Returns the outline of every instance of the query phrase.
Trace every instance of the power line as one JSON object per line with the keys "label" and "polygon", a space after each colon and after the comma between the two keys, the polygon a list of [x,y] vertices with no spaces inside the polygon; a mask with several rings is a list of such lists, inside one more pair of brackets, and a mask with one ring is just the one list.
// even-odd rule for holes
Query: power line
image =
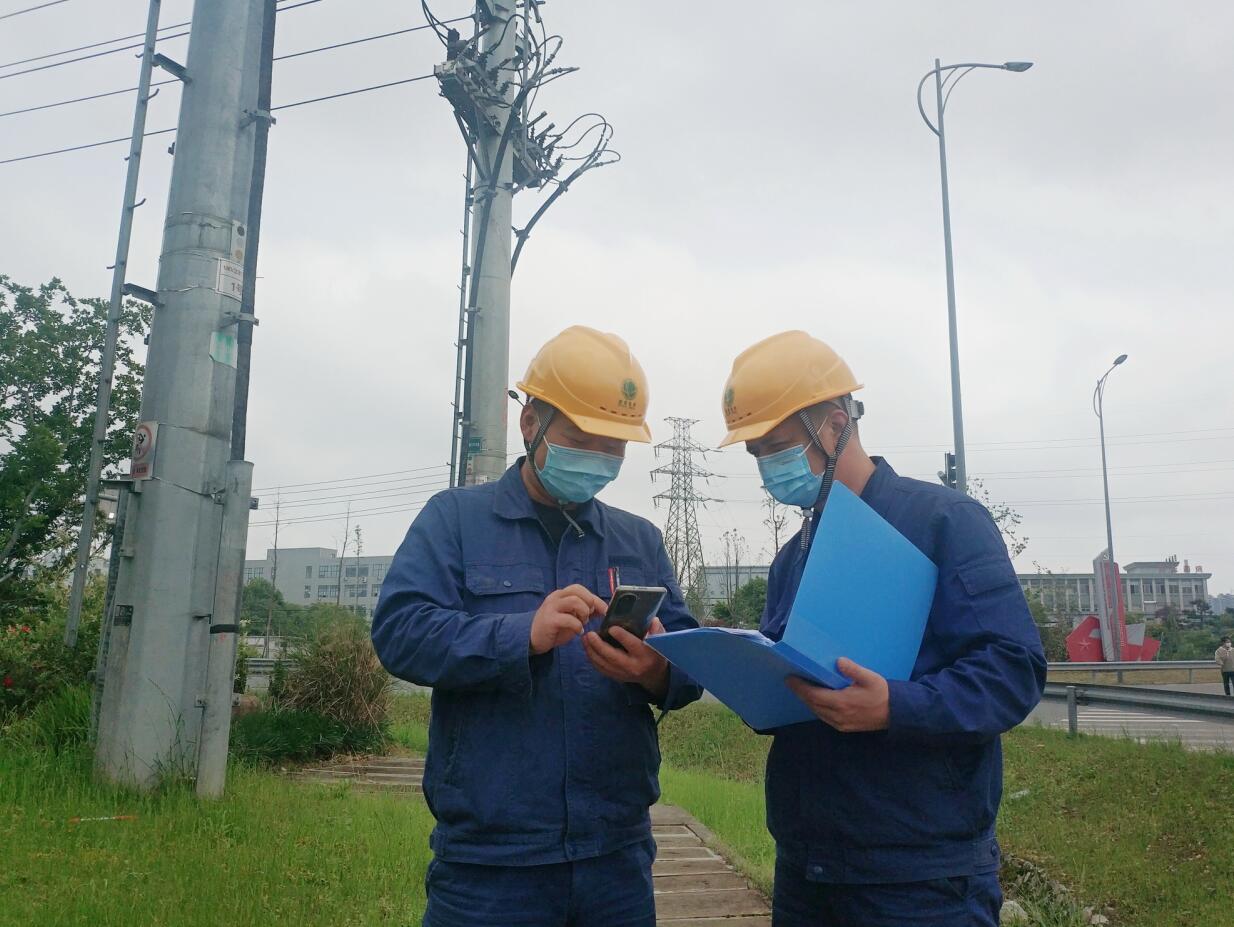
{"label": "power line", "polygon": [[[0,160],[0,165],[12,163],[98,147],[123,142],[131,141],[131,135],[118,138],[99,141],[91,143],[28,155],[8,159]],[[149,137],[174,132],[176,128],[168,128],[144,133],[143,137]]]}
{"label": "power line", "polygon": [[[0,118],[53,108],[66,105],[94,100],[116,95],[134,92],[139,88],[130,87],[121,89],[44,104],[24,108],[12,111],[0,113]],[[178,79],[172,78],[164,81],[151,82],[151,87],[157,87],[168,84],[179,83]]]}
{"label": "power line", "polygon": [[[137,33],[66,49],[56,52],[52,52],[0,64],[0,68],[4,68],[60,56],[112,44],[121,41],[144,37],[144,33]],[[160,27],[157,31],[162,32],[191,25],[191,21],[187,21]]]}
{"label": "power line", "polygon": [[295,102],[272,107],[271,111],[276,111],[340,98],[424,80],[432,78],[434,74],[429,74],[406,79],[379,84]]}
{"label": "power line", "polygon": [[[276,57],[272,60],[279,61],[300,57],[349,46],[365,43],[376,40],[432,28],[428,25],[423,25],[406,29],[369,36],[334,44],[312,48]],[[116,95],[133,92],[138,88],[131,87],[101,93],[93,94],[55,102],[28,107],[7,112],[0,113],[0,118],[53,108],[61,106],[90,101]],[[178,79],[170,79],[165,81],[154,82],[151,86],[156,87],[172,83],[177,83]],[[449,23],[457,22],[461,19],[470,20],[470,16],[445,21]],[[141,47],[139,45],[132,45],[125,48]],[[287,104],[284,108],[298,104]],[[29,73],[28,70],[16,73]],[[321,0],[313,0],[314,3]],[[184,35],[189,33],[179,33]]]}
{"label": "power line", "polygon": [[[272,60],[280,61],[316,53],[365,43],[377,40],[433,28],[431,24],[418,26],[369,36],[278,56]],[[445,21],[447,23],[453,23],[471,19],[470,15]]]}
{"label": "power line", "polygon": [[[418,511],[426,505],[427,501],[404,506],[386,507],[364,510],[352,510],[350,514],[353,518],[361,515],[378,516],[403,512]],[[346,516],[346,510],[317,516],[308,516],[301,518],[280,520],[280,525],[313,523],[327,521],[335,521]],[[250,522],[250,528],[272,526],[274,521],[267,522]]]}
{"label": "power line", "polygon": [[[282,484],[263,487],[252,490],[258,493],[264,492],[293,490],[297,487],[308,486],[320,486],[357,480],[368,480],[380,477],[395,476],[403,474],[422,472],[447,468],[447,464],[438,464],[429,466],[371,474],[292,484]],[[306,492],[311,490],[300,490]]]}
{"label": "power line", "polygon": [[[142,47],[143,43],[136,43],[73,58],[8,73],[0,76],[0,80],[37,72],[83,61],[90,60],[124,51]],[[163,41],[186,36],[191,33],[188,30],[160,37],[158,41]]]}
{"label": "power line", "polygon": [[0,20],[11,18],[66,2],[68,0],[49,0],[49,2],[45,2],[32,7],[0,15]]}
{"label": "power line", "polygon": [[[429,79],[434,76],[430,74],[355,89],[272,107],[271,111],[276,111],[326,101]],[[1,160],[0,165],[35,159],[129,141],[132,136],[124,136],[119,138],[103,140],[95,142]],[[177,130],[173,127],[145,133],[145,137],[169,133]]]}
{"label": "power line", "polygon": [[[137,33],[104,41],[96,42],[72,48],[0,64],[1,68],[47,59],[112,44],[130,39],[143,37],[144,33]],[[143,43],[137,43],[33,68],[1,75],[0,79],[8,78],[104,56],[141,47]],[[286,6],[278,7],[278,13],[321,2],[321,0],[303,0],[301,2]],[[159,32],[191,25],[191,20],[159,28]],[[171,35],[160,36],[158,42],[189,35],[189,30]],[[0,15],[0,19],[7,18]]]}

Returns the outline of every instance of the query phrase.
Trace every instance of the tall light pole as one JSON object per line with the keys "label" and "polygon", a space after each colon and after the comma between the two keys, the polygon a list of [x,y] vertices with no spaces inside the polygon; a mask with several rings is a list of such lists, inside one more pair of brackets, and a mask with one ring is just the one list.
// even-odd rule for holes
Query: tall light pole
{"label": "tall light pole", "polygon": [[[967,494],[967,476],[964,443],[960,384],[952,243],[951,238],[949,198],[944,121],[945,106],[955,85],[972,70],[979,68],[990,68],[1022,73],[1032,66],[1031,62],[1014,61],[1001,64],[967,63],[942,66],[938,58],[934,68],[923,76],[917,88],[917,100],[920,114],[927,125],[938,137],[941,183],[948,311],[956,486],[958,490]],[[936,124],[927,116],[921,96],[924,85],[933,75],[936,88]],[[944,85],[950,84],[944,96]],[[950,72],[944,80],[942,72]]]}
{"label": "tall light pole", "polygon": [[1127,360],[1128,355],[1122,354],[1116,358],[1111,366],[1097,382],[1093,395],[1093,409],[1099,420],[1106,525],[1107,533],[1107,552],[1109,563],[1114,564],[1114,554],[1112,538],[1112,525],[1108,484],[1107,460],[1104,436],[1103,399],[1106,380],[1112,371]]}

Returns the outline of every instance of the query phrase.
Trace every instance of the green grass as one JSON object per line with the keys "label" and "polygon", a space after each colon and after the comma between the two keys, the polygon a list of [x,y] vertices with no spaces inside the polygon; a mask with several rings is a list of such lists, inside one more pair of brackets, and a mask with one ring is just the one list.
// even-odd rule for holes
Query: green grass
{"label": "green grass", "polygon": [[[1068,886],[1080,903],[1106,908],[1120,927],[1229,927],[1234,917],[1234,755],[1189,752],[1173,744],[1149,744],[1095,737],[1070,738],[1062,733],[1029,726],[1006,735],[1004,800],[998,830],[1004,852],[1037,865],[1047,877]],[[686,807],[732,850],[737,862],[761,888],[769,886],[774,855],[771,840],[763,828],[762,774],[770,739],[751,733],[732,713],[717,705],[697,704],[667,717],[661,727],[661,747],[665,763],[662,779],[665,800]],[[1037,925],[1077,924],[1077,905],[1034,892],[1022,899]]]}
{"label": "green grass", "polygon": [[428,749],[428,726],[430,699],[427,695],[411,694],[402,694],[392,697],[389,715],[389,737],[394,743],[407,750],[422,753]]}
{"label": "green grass", "polygon": [[[202,804],[181,784],[142,798],[92,782],[88,750],[36,732],[56,725],[31,725],[23,738],[0,739],[0,833],[6,861],[0,868],[0,924],[45,925],[277,925],[281,924],[410,925],[420,922],[430,816],[420,802],[332,787],[306,786],[242,763],[233,767],[224,801]],[[1178,747],[1066,735],[1038,728],[1022,728],[1006,736],[1006,788],[998,834],[1007,854],[1034,866],[1022,899],[1038,927],[1077,925],[1077,904],[1039,891],[1041,881],[1061,880],[1083,903],[1106,907],[1118,927],[1226,927],[1230,924],[1234,851],[1234,756],[1190,753]],[[762,767],[770,740],[750,733],[726,708],[697,704],[666,719],[661,727],[663,798],[685,808],[712,830],[738,865],[764,890],[770,889],[775,851],[763,823]],[[403,748],[422,751],[427,743],[428,698],[400,695],[391,714],[391,737]],[[69,823],[69,818],[135,813],[136,820]]]}
{"label": "green grass", "polygon": [[[21,746],[7,740],[0,742],[0,840],[6,861],[0,868],[0,924],[31,925],[238,927],[245,925],[419,925],[423,904],[422,882],[429,855],[426,838],[433,821],[421,802],[291,782],[276,774],[241,765],[232,768],[225,800],[200,803],[184,785],[169,785],[157,794],[141,797],[92,782],[89,751],[79,747],[58,753]],[[136,814],[135,820],[69,822],[69,818]]]}
{"label": "green grass", "polygon": [[[1038,728],[1020,728],[1004,738],[1006,758],[1005,796],[1000,819],[1000,836],[1008,852],[1038,863],[1074,889],[1079,897],[1111,906],[1116,924],[1152,926],[1178,924],[1190,927],[1228,927],[1234,920],[1234,755],[1190,752],[1171,744],[1140,744],[1132,741],[1081,736],[1072,740],[1063,734]],[[1028,795],[1014,800],[1009,797],[1027,788]]]}

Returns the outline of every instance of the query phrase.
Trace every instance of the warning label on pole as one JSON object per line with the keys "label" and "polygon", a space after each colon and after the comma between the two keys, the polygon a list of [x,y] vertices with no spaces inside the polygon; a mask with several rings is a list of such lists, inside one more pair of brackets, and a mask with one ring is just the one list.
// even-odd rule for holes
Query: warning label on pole
{"label": "warning label on pole", "polygon": [[243,265],[224,259],[219,257],[217,274],[216,291],[223,295],[238,300],[242,300],[243,284]]}
{"label": "warning label on pole", "polygon": [[158,422],[143,422],[138,425],[134,437],[130,471],[131,478],[135,480],[143,480],[152,478],[156,448],[156,443],[158,428]]}

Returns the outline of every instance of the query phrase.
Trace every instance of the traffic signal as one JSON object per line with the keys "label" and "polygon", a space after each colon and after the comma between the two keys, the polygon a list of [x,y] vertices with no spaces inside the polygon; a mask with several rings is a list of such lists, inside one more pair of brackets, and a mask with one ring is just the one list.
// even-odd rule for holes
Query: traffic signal
{"label": "traffic signal", "polygon": [[956,459],[954,454],[947,451],[944,455],[944,469],[938,472],[938,476],[943,485],[953,489],[957,489],[957,482]]}

